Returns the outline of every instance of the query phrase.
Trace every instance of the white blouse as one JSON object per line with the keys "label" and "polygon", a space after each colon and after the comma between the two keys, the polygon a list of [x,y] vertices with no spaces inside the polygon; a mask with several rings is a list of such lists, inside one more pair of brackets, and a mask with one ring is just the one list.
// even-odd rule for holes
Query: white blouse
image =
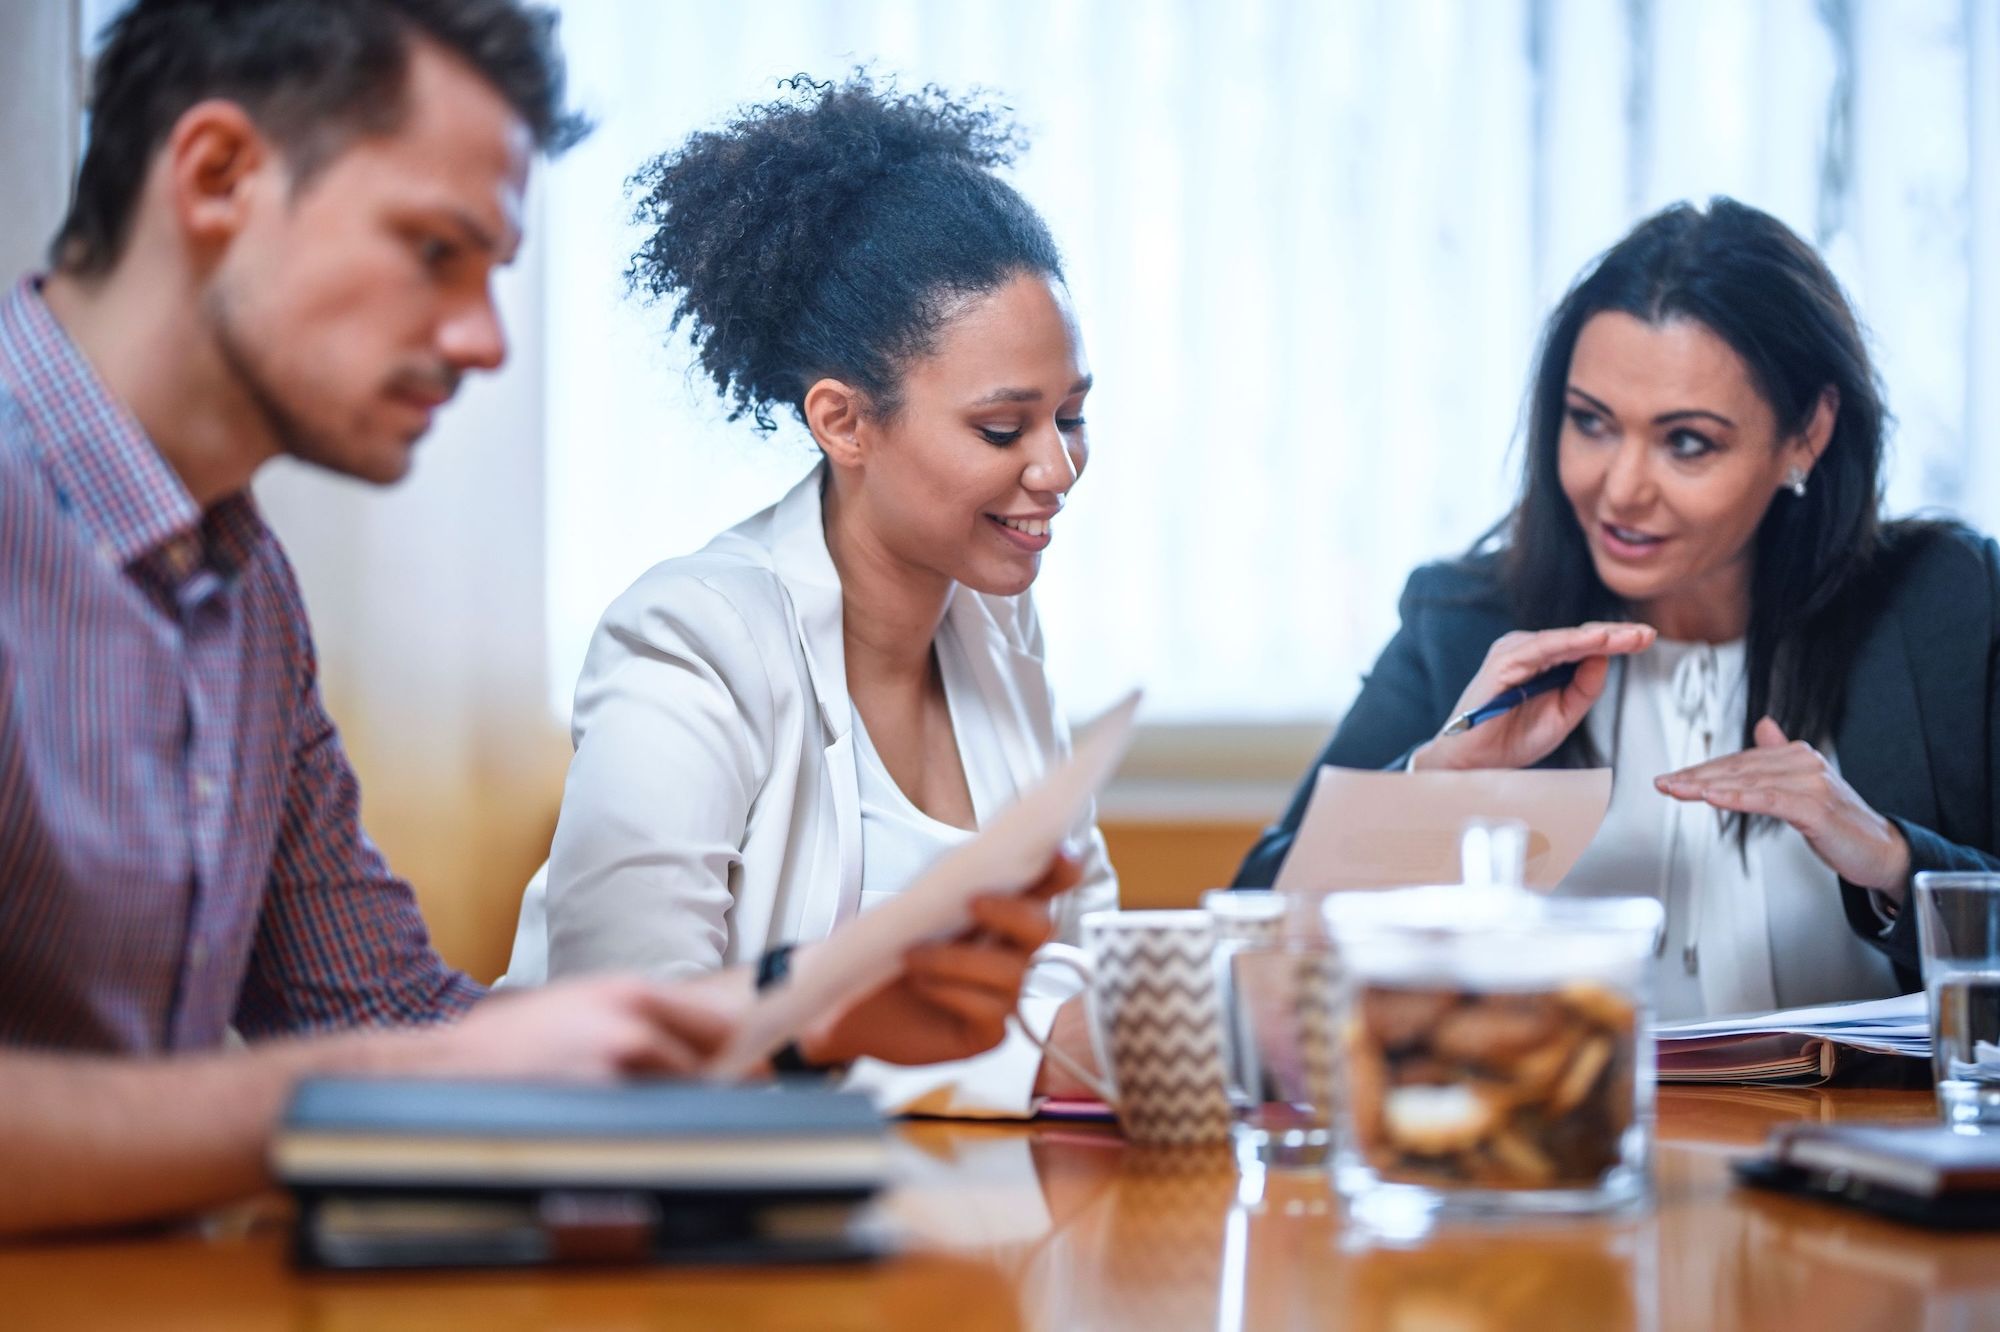
{"label": "white blouse", "polygon": [[970,839],[974,832],[934,819],[917,807],[895,782],[878,753],[858,711],[854,715],[854,733],[857,744],[857,775],[862,833],[862,881],[860,909],[863,913],[904,890],[924,869],[957,846]]}
{"label": "white blouse", "polygon": [[[970,839],[973,833],[933,818],[919,809],[896,783],[879,754],[857,708],[852,715],[862,839],[860,910],[866,911],[904,890],[920,873],[953,848]],[[955,632],[948,623],[940,627],[935,646],[948,709],[974,812],[975,826],[982,826],[1020,793],[998,757],[1001,748],[989,714],[976,705],[976,686],[966,675],[964,654]]]}
{"label": "white blouse", "polygon": [[1603,826],[1560,889],[1578,894],[1658,896],[1665,906],[1667,929],[1656,971],[1655,1010],[1663,1021],[1892,995],[1898,991],[1888,959],[1853,933],[1843,909],[1838,879],[1795,830],[1785,825],[1756,827],[1743,850],[1721,811],[1665,797],[1652,785],[1655,777],[1740,749],[1747,703],[1745,645],[1741,640],[1715,645],[1659,640],[1651,650],[1616,662],[1608,688],[1586,719],[1590,739],[1613,766],[1613,794]]}

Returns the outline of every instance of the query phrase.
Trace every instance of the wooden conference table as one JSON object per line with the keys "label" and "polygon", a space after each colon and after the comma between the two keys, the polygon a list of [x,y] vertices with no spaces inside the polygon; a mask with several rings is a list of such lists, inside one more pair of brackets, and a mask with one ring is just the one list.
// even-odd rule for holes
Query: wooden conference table
{"label": "wooden conference table", "polygon": [[282,1208],[274,1200],[212,1219],[199,1234],[0,1248],[0,1328],[312,1329],[316,1332],[417,1329],[891,1328],[980,1329],[1331,1327],[1402,1332],[1485,1332],[1489,1329],[1966,1329],[2000,1327],[2000,1236],[1948,1236],[1902,1227],[1843,1209],[1731,1188],[1724,1166],[1778,1123],[1800,1120],[1928,1117],[1927,1093],[1662,1088],[1659,1109],[1659,1204],[1643,1218],[1438,1236],[1413,1249],[1368,1248],[1343,1233],[1322,1176],[1267,1176],[1260,1188],[1242,1179],[1224,1154],[1164,1155],[1126,1147],[1104,1128],[913,1123],[899,1129],[907,1183],[886,1204],[912,1237],[907,1255],[863,1268],[595,1271],[524,1275],[299,1276],[285,1265]]}

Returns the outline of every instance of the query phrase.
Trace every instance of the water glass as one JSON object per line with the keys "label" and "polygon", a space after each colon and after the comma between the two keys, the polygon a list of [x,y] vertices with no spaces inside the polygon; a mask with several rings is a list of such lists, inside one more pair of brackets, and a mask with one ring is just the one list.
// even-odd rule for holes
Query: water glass
{"label": "water glass", "polygon": [[1323,947],[1237,947],[1223,953],[1229,1085],[1234,1121],[1232,1135],[1240,1164],[1284,1168],[1323,1167],[1331,1152],[1336,1055],[1332,997],[1336,977],[1333,954]]}
{"label": "water glass", "polygon": [[1273,890],[1216,888],[1205,891],[1200,898],[1201,909],[1209,916],[1219,951],[1243,947],[1267,947],[1277,945],[1284,938],[1288,911],[1287,896]]}
{"label": "water glass", "polygon": [[2000,874],[1923,872],[1914,877],[1922,970],[1930,1011],[1938,1109],[1943,1122],[1971,1131],[2000,1124]]}
{"label": "water glass", "polygon": [[1330,1156],[1332,1104],[1337,1082],[1333,1003],[1337,966],[1318,916],[1323,894],[1216,888],[1203,894],[1201,904],[1215,925],[1217,970],[1234,1125],[1232,1137],[1242,1166],[1320,1167]]}

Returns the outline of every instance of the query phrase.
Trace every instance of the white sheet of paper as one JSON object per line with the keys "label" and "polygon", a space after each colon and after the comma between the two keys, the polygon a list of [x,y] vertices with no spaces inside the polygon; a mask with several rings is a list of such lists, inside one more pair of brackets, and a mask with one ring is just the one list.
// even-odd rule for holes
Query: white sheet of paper
{"label": "white sheet of paper", "polygon": [[1921,992],[1884,999],[1838,1003],[1764,1013],[1656,1025],[1662,1076],[1687,1076],[1689,1050],[1706,1065],[1712,1051],[1730,1052],[1737,1067],[1756,1073],[1758,1064],[1797,1058],[1812,1041],[1831,1041],[1863,1050],[1914,1057],[1928,1057],[1931,1052],[1931,1029],[1927,996]]}
{"label": "white sheet of paper", "polygon": [[1281,891],[1316,891],[1458,883],[1461,879],[1460,842],[1464,826],[1473,819],[1518,819],[1529,829],[1524,881],[1530,888],[1551,889],[1568,873],[1594,836],[1608,809],[1612,779],[1609,768],[1410,772],[1344,769],[1328,765],[1319,769],[1310,803],[1274,886]]}
{"label": "white sheet of paper", "polygon": [[899,895],[842,925],[822,942],[799,954],[788,980],[764,993],[746,1014],[733,1037],[709,1064],[711,1077],[738,1079],[818,1018],[895,977],[906,950],[925,940],[952,936],[971,925],[970,902],[981,894],[1028,887],[1036,881],[1124,754],[1141,694],[1135,689],[1077,737],[1070,758],[997,815],[977,835],[944,855]]}
{"label": "white sheet of paper", "polygon": [[1929,1043],[1929,1018],[1927,997],[1923,991],[1889,998],[1828,1004],[1773,1012],[1668,1023],[1656,1026],[1656,1034],[1664,1041],[1680,1039],[1703,1039],[1773,1033],[1838,1036],[1859,1034]]}

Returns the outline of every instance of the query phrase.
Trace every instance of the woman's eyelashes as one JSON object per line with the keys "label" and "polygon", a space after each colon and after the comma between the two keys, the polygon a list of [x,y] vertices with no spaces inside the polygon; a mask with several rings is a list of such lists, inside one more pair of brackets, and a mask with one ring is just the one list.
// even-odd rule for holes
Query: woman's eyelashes
{"label": "woman's eyelashes", "polygon": [[1605,431],[1607,426],[1603,417],[1591,408],[1572,406],[1568,412],[1570,423],[1576,431],[1587,438],[1598,439]]}
{"label": "woman's eyelashes", "polygon": [[[996,448],[1004,448],[1028,432],[1027,426],[1015,426],[1010,430],[1001,430],[995,426],[974,426],[981,438]],[[1057,416],[1055,429],[1064,434],[1075,434],[1084,427],[1084,418],[1080,416]]]}
{"label": "woman's eyelashes", "polygon": [[[1664,449],[1676,461],[1694,461],[1717,451],[1721,445],[1701,432],[1685,427],[1671,429],[1663,438]],[[1614,426],[1595,408],[1573,405],[1567,411],[1570,427],[1584,438],[1594,440],[1607,438],[1614,433]]]}

